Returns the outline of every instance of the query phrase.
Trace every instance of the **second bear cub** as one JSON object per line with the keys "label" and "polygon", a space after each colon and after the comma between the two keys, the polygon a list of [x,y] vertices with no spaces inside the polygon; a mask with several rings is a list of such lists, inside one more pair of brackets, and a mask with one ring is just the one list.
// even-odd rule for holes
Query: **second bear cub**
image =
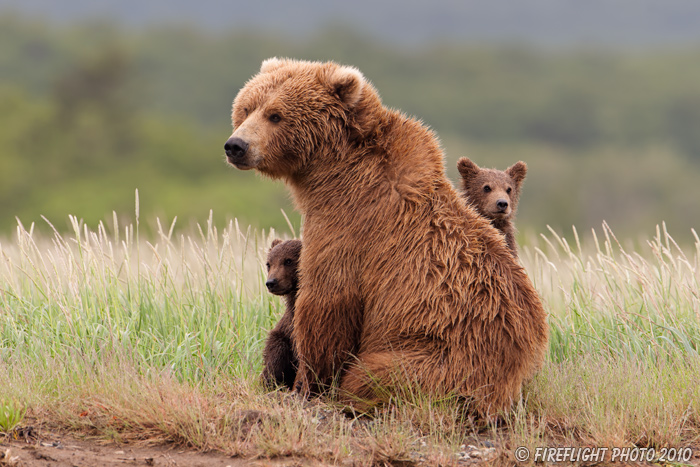
{"label": "second bear cub", "polygon": [[298,361],[295,354],[292,336],[294,311],[298,288],[298,263],[301,252],[302,244],[301,240],[291,240],[283,241],[276,238],[272,243],[267,258],[267,264],[268,278],[265,285],[272,294],[286,297],[286,309],[281,319],[268,335],[263,352],[263,381],[267,386],[282,385],[291,389],[294,383],[298,366]]}
{"label": "second bear cub", "polygon": [[464,157],[458,160],[457,166],[462,179],[464,196],[481,215],[491,220],[492,225],[504,234],[507,244],[516,259],[518,255],[515,239],[515,230],[513,222],[518,204],[522,183],[527,173],[527,165],[521,160],[504,171],[481,168],[468,158]]}

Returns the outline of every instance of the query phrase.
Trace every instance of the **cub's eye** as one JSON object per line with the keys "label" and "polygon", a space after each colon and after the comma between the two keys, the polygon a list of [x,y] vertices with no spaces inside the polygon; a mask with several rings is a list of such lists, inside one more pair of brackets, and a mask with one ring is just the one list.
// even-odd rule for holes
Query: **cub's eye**
{"label": "cub's eye", "polygon": [[292,265],[292,260],[288,258],[284,260],[284,264],[285,266],[289,266]]}
{"label": "cub's eye", "polygon": [[487,193],[491,192],[491,187],[489,185],[485,185],[483,189],[484,192]]}
{"label": "cub's eye", "polygon": [[244,108],[243,110],[246,117],[249,115],[249,110],[248,108]]}
{"label": "cub's eye", "polygon": [[266,263],[266,267],[269,271],[270,267],[270,263],[268,263],[270,262]]}
{"label": "cub's eye", "polygon": [[510,194],[512,190],[512,188],[508,187],[510,188],[507,188],[506,192],[508,193],[506,194]]}
{"label": "cub's eye", "polygon": [[273,123],[278,123],[281,121],[281,117],[280,115],[275,113],[269,116],[269,121]]}

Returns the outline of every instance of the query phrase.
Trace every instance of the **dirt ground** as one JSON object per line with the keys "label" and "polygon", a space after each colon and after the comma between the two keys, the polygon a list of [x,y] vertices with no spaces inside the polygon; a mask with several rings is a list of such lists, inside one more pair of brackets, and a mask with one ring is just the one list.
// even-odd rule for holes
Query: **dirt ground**
{"label": "dirt ground", "polygon": [[0,466],[25,467],[118,467],[130,466],[195,467],[302,467],[321,465],[298,459],[268,460],[249,460],[233,458],[220,453],[202,453],[164,446],[150,447],[122,446],[95,441],[87,441],[56,433],[48,433],[42,431],[20,439],[0,439]]}

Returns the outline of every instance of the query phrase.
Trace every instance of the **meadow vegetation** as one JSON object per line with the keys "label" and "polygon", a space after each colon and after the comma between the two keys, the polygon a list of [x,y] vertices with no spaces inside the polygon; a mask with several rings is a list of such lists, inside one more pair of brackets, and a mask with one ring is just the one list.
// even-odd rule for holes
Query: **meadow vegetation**
{"label": "meadow vegetation", "polygon": [[170,443],[202,450],[219,450],[232,455],[261,458],[294,457],[347,465],[456,465],[467,445],[495,447],[489,460],[509,462],[517,446],[592,446],[699,447],[700,409],[700,356],[700,239],[682,249],[662,226],[646,243],[619,241],[607,225],[570,242],[552,231],[521,244],[521,259],[548,308],[551,339],[549,354],[540,373],[524,388],[522,400],[504,416],[502,424],[486,426],[467,417],[454,399],[435,400],[417,393],[402,394],[392,406],[370,418],[350,418],[330,401],[302,402],[285,391],[268,393],[259,383],[264,336],[284,310],[284,303],[264,291],[264,251],[277,233],[241,229],[236,221],[218,229],[211,220],[193,230],[154,222],[156,235],[141,234],[138,207],[135,221],[121,225],[117,217],[93,230],[71,216],[72,233],[37,234],[35,227],[18,225],[14,236],[0,241],[0,376],[3,400],[27,411],[22,423],[125,443]]}

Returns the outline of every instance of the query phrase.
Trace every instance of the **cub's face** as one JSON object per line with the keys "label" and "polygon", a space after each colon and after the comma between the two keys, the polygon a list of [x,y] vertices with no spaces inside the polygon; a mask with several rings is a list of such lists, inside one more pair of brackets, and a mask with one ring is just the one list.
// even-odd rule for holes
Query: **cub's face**
{"label": "cub's face", "polygon": [[359,98],[364,80],[359,71],[332,63],[323,63],[270,59],[263,63],[261,71],[246,84],[234,100],[232,113],[233,133],[224,146],[227,162],[242,170],[255,169],[274,178],[291,176],[301,171],[310,158],[326,145],[332,145],[333,138],[338,138],[340,133],[339,123]]}
{"label": "cub's face", "polygon": [[294,240],[282,241],[277,239],[273,241],[270,251],[268,254],[266,266],[268,275],[266,286],[270,293],[277,295],[286,295],[297,290],[298,286],[298,267],[302,244],[300,240]]}
{"label": "cub's face", "polygon": [[495,219],[505,219],[510,218],[517,202],[515,189],[515,185],[511,179],[503,173],[489,173],[485,171],[473,180],[474,185],[470,190],[470,199],[473,200],[480,212],[487,217]]}
{"label": "cub's face", "polygon": [[480,213],[487,218],[504,220],[512,217],[517,208],[521,186],[527,171],[527,167],[523,162],[519,162],[504,171],[480,168],[470,160],[462,157],[458,162],[458,168],[462,179],[465,196]]}

